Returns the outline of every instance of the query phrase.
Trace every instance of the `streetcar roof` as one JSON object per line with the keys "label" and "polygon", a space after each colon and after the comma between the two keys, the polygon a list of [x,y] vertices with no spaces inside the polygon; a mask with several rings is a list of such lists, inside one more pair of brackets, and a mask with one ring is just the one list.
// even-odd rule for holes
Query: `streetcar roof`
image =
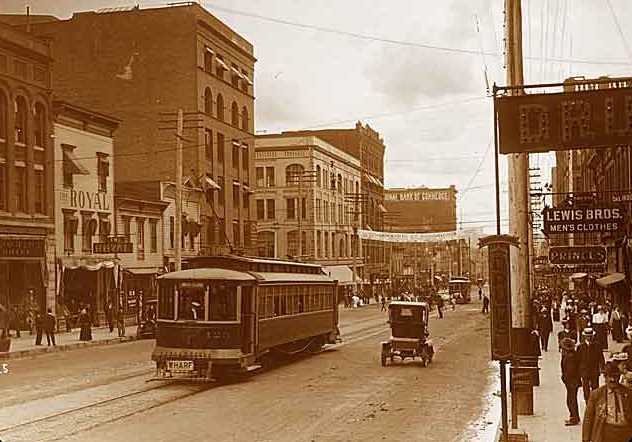
{"label": "streetcar roof", "polygon": [[170,272],[160,276],[156,279],[173,280],[202,280],[206,279],[215,280],[254,281],[255,277],[248,273],[225,269],[217,268],[195,268],[180,271]]}
{"label": "streetcar roof", "polygon": [[261,282],[287,282],[318,283],[331,283],[334,281],[326,275],[322,274],[287,273],[271,272],[248,272],[257,278]]}
{"label": "streetcar roof", "polygon": [[389,307],[423,307],[427,308],[428,307],[428,303],[424,302],[404,301],[392,301],[389,303]]}

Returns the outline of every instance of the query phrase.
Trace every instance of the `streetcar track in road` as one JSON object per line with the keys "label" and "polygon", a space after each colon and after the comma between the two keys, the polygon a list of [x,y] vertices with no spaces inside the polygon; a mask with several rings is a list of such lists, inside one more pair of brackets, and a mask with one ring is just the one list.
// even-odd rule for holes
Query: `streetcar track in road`
{"label": "streetcar track in road", "polygon": [[[170,394],[165,398],[157,399],[143,399],[142,408],[132,407],[129,412],[117,412],[112,416],[102,420],[94,421],[90,415],[90,410],[96,411],[101,409],[100,415],[102,415],[103,408],[115,406],[119,408],[125,400],[140,397],[150,392],[160,390],[172,386],[174,382],[165,382],[135,391],[111,397],[27,421],[8,426],[0,430],[0,436],[14,435],[10,440],[41,441],[39,442],[63,440],[72,435],[91,430],[99,426],[109,423],[173,402],[192,396],[208,389],[215,384],[184,384],[186,388],[184,392],[179,392],[174,396]],[[66,428],[77,427],[77,420],[82,417],[87,418],[86,422],[74,431],[61,434],[55,431],[48,437],[40,438],[48,430],[44,427],[48,426],[50,431],[60,427]],[[26,433],[24,439],[15,439],[15,433]],[[69,425],[64,425],[65,421],[76,419]],[[37,433],[37,439],[32,436]],[[32,428],[34,433],[28,432]],[[174,393],[171,389],[169,393]]]}
{"label": "streetcar track in road", "polygon": [[[135,369],[132,371],[108,377],[104,377],[94,382],[78,384],[70,386],[64,384],[61,388],[55,389],[49,389],[45,392],[39,391],[29,395],[25,395],[23,391],[18,391],[16,396],[7,400],[3,397],[0,401],[0,407],[7,407],[15,405],[22,404],[32,401],[47,399],[53,397],[64,394],[78,393],[78,392],[106,385],[117,382],[120,382],[132,379],[136,377],[146,377],[151,370],[151,366],[140,369]],[[50,388],[50,384],[45,387]]]}

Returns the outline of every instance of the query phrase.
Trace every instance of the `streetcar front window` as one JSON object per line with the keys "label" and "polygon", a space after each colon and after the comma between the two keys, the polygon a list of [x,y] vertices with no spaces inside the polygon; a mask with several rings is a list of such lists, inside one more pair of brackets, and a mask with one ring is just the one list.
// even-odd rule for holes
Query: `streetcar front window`
{"label": "streetcar front window", "polygon": [[178,299],[178,319],[183,320],[205,320],[205,286],[203,283],[183,282],[179,284]]}

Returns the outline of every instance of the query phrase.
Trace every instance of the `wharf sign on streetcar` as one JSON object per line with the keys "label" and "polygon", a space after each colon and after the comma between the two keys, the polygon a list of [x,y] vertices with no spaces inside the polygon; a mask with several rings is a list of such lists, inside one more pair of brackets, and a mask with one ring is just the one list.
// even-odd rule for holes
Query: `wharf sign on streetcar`
{"label": "wharf sign on streetcar", "polygon": [[[595,148],[603,148],[629,144],[632,133],[632,78],[613,78],[606,81],[602,80],[587,82],[567,81],[564,86],[568,91],[560,93],[528,94],[508,96],[495,96],[495,107],[497,112],[500,153],[505,154]],[[574,90],[576,85],[583,90]]]}
{"label": "wharf sign on streetcar", "polygon": [[551,264],[600,264],[605,263],[607,256],[606,248],[602,246],[555,246],[550,248],[549,253],[549,259]]}
{"label": "wharf sign on streetcar", "polygon": [[624,226],[624,210],[619,207],[603,207],[577,208],[572,207],[566,208],[545,208],[543,211],[544,225],[543,232],[547,235],[551,234],[574,233],[609,232],[616,232],[621,230]]}

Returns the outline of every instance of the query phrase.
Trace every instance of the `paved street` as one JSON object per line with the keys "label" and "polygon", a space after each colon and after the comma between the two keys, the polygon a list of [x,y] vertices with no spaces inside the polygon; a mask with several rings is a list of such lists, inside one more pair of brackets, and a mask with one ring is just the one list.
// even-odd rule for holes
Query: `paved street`
{"label": "paved street", "polygon": [[389,335],[385,314],[375,305],[340,312],[344,341],[319,354],[294,360],[255,374],[244,381],[227,384],[193,385],[145,381],[152,371],[150,357],[153,341],[140,341],[43,355],[36,358],[7,360],[9,373],[0,377],[3,394],[0,400],[0,438],[5,441],[138,441],[209,440],[209,433],[214,441],[442,441],[475,441],[482,430],[492,428],[482,421],[493,371],[489,363],[487,318],[481,315],[477,302],[446,312],[443,321],[432,317],[430,328],[437,350],[436,359],[425,369],[417,360],[382,368],[379,361],[380,341]]}

